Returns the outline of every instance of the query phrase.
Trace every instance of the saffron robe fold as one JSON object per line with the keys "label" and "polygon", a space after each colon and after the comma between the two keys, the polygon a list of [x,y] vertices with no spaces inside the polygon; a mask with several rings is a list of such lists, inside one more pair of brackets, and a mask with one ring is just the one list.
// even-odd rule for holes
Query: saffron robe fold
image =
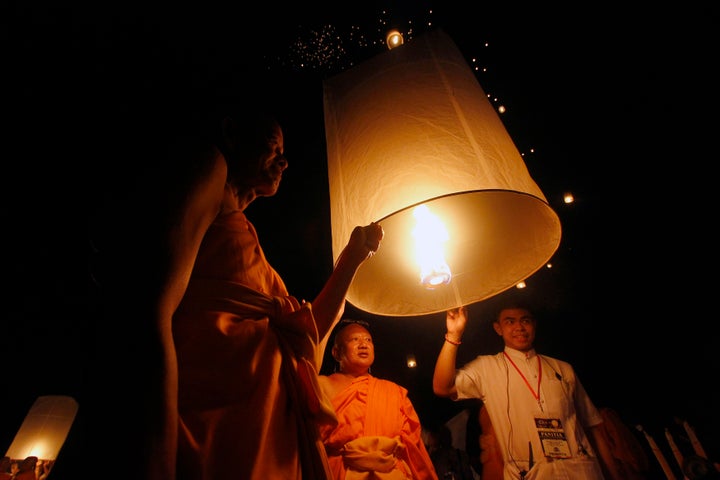
{"label": "saffron robe fold", "polygon": [[320,429],[322,439],[325,446],[334,480],[376,479],[393,479],[438,480],[432,462],[421,437],[421,423],[404,387],[389,381],[367,375],[354,379],[351,384],[331,399],[339,423],[322,425]]}
{"label": "saffron robe fold", "polygon": [[266,480],[270,478],[317,480],[330,478],[326,456],[319,436],[317,421],[334,423],[335,417],[328,399],[324,398],[317,381],[327,336],[320,338],[309,303],[301,302],[289,295],[282,279],[267,261],[260,246],[255,229],[242,212],[237,211],[216,220],[204,237],[186,293],[173,321],[173,331],[179,367],[179,409],[181,421],[177,476],[181,480]]}

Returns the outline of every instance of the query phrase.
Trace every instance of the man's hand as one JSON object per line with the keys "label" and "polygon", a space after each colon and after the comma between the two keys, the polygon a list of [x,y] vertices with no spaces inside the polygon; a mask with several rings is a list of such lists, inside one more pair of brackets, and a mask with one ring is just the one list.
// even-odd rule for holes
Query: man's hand
{"label": "man's hand", "polygon": [[447,333],[457,337],[456,340],[462,337],[467,321],[467,312],[466,307],[462,306],[448,310],[446,314],[446,325]]}

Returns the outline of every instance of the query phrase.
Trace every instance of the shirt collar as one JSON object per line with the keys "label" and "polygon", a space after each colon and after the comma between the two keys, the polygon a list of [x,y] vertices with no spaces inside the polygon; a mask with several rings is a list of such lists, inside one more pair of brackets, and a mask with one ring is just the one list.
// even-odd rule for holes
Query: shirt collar
{"label": "shirt collar", "polygon": [[503,351],[512,359],[516,361],[523,360],[528,360],[536,356],[536,353],[534,348],[527,352],[523,352],[506,346]]}

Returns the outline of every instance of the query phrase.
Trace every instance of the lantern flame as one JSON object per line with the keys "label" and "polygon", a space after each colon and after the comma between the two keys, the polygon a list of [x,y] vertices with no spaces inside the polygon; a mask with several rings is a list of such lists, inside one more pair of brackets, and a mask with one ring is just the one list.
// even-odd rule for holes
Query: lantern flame
{"label": "lantern flame", "polygon": [[445,262],[443,244],[449,240],[449,235],[443,223],[436,215],[432,214],[427,206],[423,204],[416,207],[413,211],[413,215],[417,222],[412,234],[415,239],[415,249],[416,261],[420,268],[420,282],[426,289],[433,289],[449,283],[452,277],[449,265]]}

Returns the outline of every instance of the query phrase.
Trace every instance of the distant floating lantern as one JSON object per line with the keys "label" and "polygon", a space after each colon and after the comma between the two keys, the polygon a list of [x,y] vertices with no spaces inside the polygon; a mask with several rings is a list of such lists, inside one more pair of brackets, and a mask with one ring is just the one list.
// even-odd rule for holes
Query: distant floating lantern
{"label": "distant floating lantern", "polygon": [[[351,304],[370,313],[392,316],[410,316],[434,313],[477,302],[511,288],[541,268],[557,250],[562,235],[559,219],[530,175],[521,156],[497,114],[455,43],[440,29],[416,38],[401,48],[392,49],[324,81],[323,88],[328,164],[333,257],[336,262],[354,226],[378,221],[386,233],[379,251],[360,266],[346,297]],[[447,232],[433,259],[446,263],[424,277],[417,260],[417,206],[430,212]],[[442,233],[437,225],[429,234]]]}
{"label": "distant floating lantern", "polygon": [[392,49],[403,44],[404,40],[403,35],[397,30],[390,30],[386,36],[386,43],[389,49]]}
{"label": "distant floating lantern", "polygon": [[79,404],[70,396],[39,396],[31,407],[15,437],[5,455],[13,459],[24,459],[30,456],[35,456],[40,460],[54,463],[64,443],[76,416]]}
{"label": "distant floating lantern", "polygon": [[406,363],[408,368],[415,368],[417,367],[417,363],[416,358],[414,354],[408,354],[406,358]]}

